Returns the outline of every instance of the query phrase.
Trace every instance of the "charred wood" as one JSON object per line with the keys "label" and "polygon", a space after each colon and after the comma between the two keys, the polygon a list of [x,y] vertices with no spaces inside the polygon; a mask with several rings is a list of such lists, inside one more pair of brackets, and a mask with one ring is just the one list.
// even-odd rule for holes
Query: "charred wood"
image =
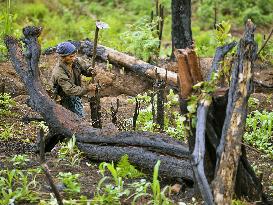
{"label": "charred wood", "polygon": [[119,99],[117,99],[116,103],[117,105],[115,109],[114,107],[111,102],[111,114],[112,120],[111,120],[114,125],[118,126],[117,113],[118,113],[119,105]]}
{"label": "charred wood", "polygon": [[79,148],[86,153],[88,157],[94,160],[99,161],[118,161],[124,154],[128,154],[130,162],[138,167],[143,170],[152,172],[153,168],[157,161],[157,160],[161,160],[160,170],[159,172],[161,176],[165,176],[171,179],[182,179],[187,181],[192,182],[192,169],[190,164],[188,160],[176,158],[177,157],[168,156],[150,151],[148,151],[141,147],[120,147],[103,145],[99,145],[78,143]]}
{"label": "charred wood", "polygon": [[100,87],[99,83],[96,85],[95,96],[93,96],[89,97],[89,99],[91,115],[92,126],[95,128],[102,128],[101,115],[100,97]]}
{"label": "charred wood", "polygon": [[[117,134],[113,136],[104,136],[103,130],[91,127],[88,122],[84,121],[74,113],[55,103],[42,86],[40,76],[35,73],[39,72],[38,63],[27,63],[20,42],[14,38],[7,36],[5,41],[12,64],[25,85],[30,98],[29,104],[36,112],[40,113],[49,127],[50,133],[46,139],[46,145],[45,149],[48,150],[54,146],[58,141],[66,137],[70,137],[74,134],[78,143],[82,145],[82,149],[87,155],[92,156],[93,152],[89,154],[87,147],[99,147],[103,152],[96,152],[95,155],[98,159],[107,160],[105,153],[113,154],[116,158],[112,160],[117,160],[124,153],[124,149],[130,153],[130,150],[141,150],[142,155],[139,161],[146,161],[150,164],[142,163],[141,167],[149,169],[154,166],[158,158],[168,162],[169,171],[163,171],[168,177],[173,178],[171,173],[176,172],[175,176],[190,181],[192,180],[192,172],[189,159],[189,155],[187,147],[177,141],[163,135],[154,133],[134,132],[126,132]],[[39,47],[37,39],[40,30],[35,27],[27,27],[25,31],[25,41],[28,45],[27,48],[34,47],[30,49],[30,58],[34,57],[37,61],[39,58]],[[175,167],[179,167],[179,170],[171,171]],[[150,160],[151,155],[154,156],[153,161]],[[165,155],[167,158],[161,158],[161,155]],[[115,154],[117,151],[120,155]],[[173,160],[165,160],[170,158]],[[30,70],[29,65],[32,66]]]}
{"label": "charred wood", "polygon": [[46,165],[45,152],[45,145],[44,130],[41,128],[38,135],[39,142],[40,154],[40,158],[42,170],[43,170],[48,180],[50,186],[57,200],[57,202],[59,205],[63,205],[62,198],[59,191],[58,190],[55,184],[52,176],[47,164]]}
{"label": "charred wood", "polygon": [[[217,161],[215,173],[215,178],[213,182],[213,192],[216,205],[217,204],[230,204],[234,193],[236,175],[240,176],[240,172],[238,175],[238,167],[240,164],[241,148],[241,144],[247,113],[247,102],[252,90],[252,72],[253,64],[256,59],[257,45],[254,39],[254,35],[255,27],[251,20],[248,20],[244,36],[240,41],[238,47],[232,75],[231,85],[229,91],[228,102],[225,120],[223,127],[220,144],[217,149]],[[253,185],[256,191],[259,190],[260,183]],[[261,198],[261,193],[256,193],[255,197]],[[249,177],[247,183],[251,183],[251,179]],[[248,172],[247,167],[243,166]],[[247,172],[251,175],[254,173]]]}
{"label": "charred wood", "polygon": [[[204,166],[204,163],[206,147],[206,141],[205,143],[206,133],[208,137],[207,137],[214,148],[216,148],[219,142],[218,137],[215,130],[213,125],[212,127],[212,122],[207,121],[207,115],[212,101],[203,99],[200,103],[197,110],[197,120],[194,149],[192,155],[192,159],[194,174],[199,190],[204,200],[208,204],[214,204],[214,200],[207,177],[205,173],[205,169],[207,173],[214,169],[207,170]],[[211,73],[217,71],[219,64],[223,59],[224,57],[236,44],[234,41],[233,43],[217,48],[216,52],[211,68]],[[210,74],[208,80],[209,81],[212,75]],[[213,168],[213,163],[211,166]],[[208,148],[207,151],[208,154]],[[193,70],[195,69],[190,69]]]}
{"label": "charred wood", "polygon": [[139,113],[140,106],[140,102],[136,97],[135,100],[135,109],[133,117],[133,129],[136,130],[136,126],[137,120]]}
{"label": "charred wood", "polygon": [[165,91],[165,82],[163,80],[159,80],[156,82],[157,98],[157,107],[156,118],[156,122],[159,126],[160,133],[161,132],[163,132],[164,128],[164,103],[165,99],[164,95]]}

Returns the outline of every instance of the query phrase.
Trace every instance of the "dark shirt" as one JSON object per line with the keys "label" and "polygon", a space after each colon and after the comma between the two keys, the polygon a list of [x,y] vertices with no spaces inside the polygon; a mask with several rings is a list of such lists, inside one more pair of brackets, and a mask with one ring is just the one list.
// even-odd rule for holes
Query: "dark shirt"
{"label": "dark shirt", "polygon": [[94,70],[90,68],[90,64],[89,66],[83,59],[78,58],[73,62],[72,67],[72,72],[68,72],[70,70],[66,64],[60,62],[53,70],[51,80],[53,85],[53,89],[57,92],[56,94],[60,95],[62,98],[68,96],[81,96],[87,93],[87,90],[80,85],[82,85],[81,78],[81,74],[82,74],[88,77],[94,76],[95,74]]}

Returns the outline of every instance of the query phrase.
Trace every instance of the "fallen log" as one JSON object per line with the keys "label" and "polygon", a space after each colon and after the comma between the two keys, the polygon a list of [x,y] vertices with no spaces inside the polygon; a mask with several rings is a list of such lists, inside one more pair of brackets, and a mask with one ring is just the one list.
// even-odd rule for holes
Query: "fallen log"
{"label": "fallen log", "polygon": [[102,138],[95,136],[87,136],[83,134],[77,137],[77,141],[82,143],[89,144],[101,144],[111,146],[123,146],[123,147],[127,146],[141,147],[146,149],[150,151],[155,151],[159,153],[163,153],[176,157],[180,158],[189,159],[190,157],[189,152],[187,147],[167,136],[162,134],[155,135],[154,133],[146,132],[121,132],[119,134]]}
{"label": "fallen log", "polygon": [[192,169],[191,165],[188,160],[182,160],[179,158],[169,156],[159,155],[156,153],[148,151],[144,148],[134,147],[127,147],[105,146],[101,146],[92,144],[88,144],[78,143],[78,146],[80,150],[87,154],[88,157],[94,160],[99,161],[109,161],[110,158],[112,162],[120,160],[120,156],[127,154],[131,163],[137,165],[137,167],[145,171],[149,171],[153,170],[154,164],[159,160],[161,161],[160,170],[160,176],[168,176],[169,179],[176,180],[181,178],[188,182],[192,182],[193,177],[192,174]]}
{"label": "fallen log", "polygon": [[37,39],[41,32],[41,29],[36,27],[26,27],[24,30],[24,40],[28,52],[28,56],[24,56],[20,41],[10,36],[5,37],[5,42],[13,66],[25,85],[30,98],[29,105],[37,112],[41,114],[49,128],[50,134],[46,140],[46,147],[52,147],[57,143],[59,138],[70,137],[74,134],[81,150],[89,157],[107,161],[116,161],[120,159],[122,155],[128,152],[132,159],[134,164],[139,167],[152,171],[153,167],[158,159],[162,160],[159,173],[168,178],[179,178],[188,181],[192,181],[192,172],[187,147],[176,141],[160,134],[152,133],[146,133],[126,132],[118,134],[114,136],[104,136],[104,130],[92,128],[89,123],[84,121],[75,114],[57,104],[50,98],[45,90],[42,86],[39,74],[38,62],[40,53],[40,48]]}
{"label": "fallen log", "polygon": [[[102,60],[104,61],[108,61],[113,64],[123,67],[136,73],[137,74],[148,77],[152,79],[156,79],[157,77],[156,73],[158,73],[161,80],[165,80],[167,73],[167,83],[173,87],[177,87],[177,74],[171,71],[166,71],[166,69],[152,65],[129,55],[101,45],[97,45],[97,51],[96,56]],[[93,42],[89,41],[90,40],[86,40],[84,41],[72,42],[77,48],[79,53],[84,54],[90,57],[93,55],[93,49],[94,45]],[[45,55],[46,54],[54,53],[55,49],[54,47],[45,51]]]}

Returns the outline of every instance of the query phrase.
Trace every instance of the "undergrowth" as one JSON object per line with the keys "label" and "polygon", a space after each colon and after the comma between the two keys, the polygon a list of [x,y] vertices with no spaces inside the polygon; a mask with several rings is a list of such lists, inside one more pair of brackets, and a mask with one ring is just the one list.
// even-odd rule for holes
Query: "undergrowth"
{"label": "undergrowth", "polygon": [[[158,43],[154,36],[154,30],[150,31],[149,19],[143,20],[144,17],[150,16],[152,9],[155,14],[155,3],[152,1],[137,0],[129,1],[94,1],[90,2],[86,0],[66,1],[47,1],[41,0],[31,1],[8,0],[0,2],[1,13],[0,14],[0,33],[1,39],[4,35],[9,34],[19,37],[22,28],[27,25],[43,26],[43,31],[39,39],[43,49],[69,39],[78,40],[87,38],[94,39],[95,21],[99,19],[109,24],[110,28],[106,31],[100,32],[100,43],[110,47],[115,48],[121,51],[126,51],[146,60],[151,53],[158,55],[157,47]],[[193,10],[197,12],[192,12],[192,21],[193,38],[198,49],[198,53],[202,56],[212,56],[215,50],[215,45],[213,41],[214,2],[218,3],[218,14],[217,23],[230,20],[231,25],[242,26],[244,20],[251,17],[258,26],[269,26],[272,22],[272,15],[270,12],[272,9],[272,0],[261,0],[255,1],[251,0],[243,1],[238,1],[232,0],[232,3],[226,0],[222,2],[209,0],[205,0],[201,2],[197,1],[192,3]],[[171,0],[162,0],[158,2],[163,4],[165,8],[165,12],[163,36],[160,56],[165,57],[170,55],[171,49]],[[6,59],[6,49],[2,40],[0,41],[0,60]],[[140,46],[144,47],[144,53],[139,48]],[[134,39],[133,44],[131,39]]]}
{"label": "undergrowth", "polygon": [[252,112],[247,116],[246,123],[246,131],[244,135],[244,140],[251,145],[252,145],[262,151],[269,155],[272,159],[273,157],[273,139],[272,135],[273,117],[273,112],[263,111],[259,111],[257,110]]}
{"label": "undergrowth", "polygon": [[[187,136],[189,128],[186,123],[186,116],[181,116],[178,109],[179,105],[179,98],[177,94],[175,94],[173,90],[170,90],[168,95],[166,96],[167,100],[164,106],[164,113],[165,111],[164,120],[164,132],[173,137],[181,140],[185,140]],[[137,95],[135,98],[129,99],[129,103],[134,103],[136,97],[140,103],[142,108],[140,109],[136,124],[136,130],[156,132],[158,131],[158,125],[153,121],[153,117],[151,101],[151,92]],[[155,100],[155,111],[156,109],[156,98]]]}

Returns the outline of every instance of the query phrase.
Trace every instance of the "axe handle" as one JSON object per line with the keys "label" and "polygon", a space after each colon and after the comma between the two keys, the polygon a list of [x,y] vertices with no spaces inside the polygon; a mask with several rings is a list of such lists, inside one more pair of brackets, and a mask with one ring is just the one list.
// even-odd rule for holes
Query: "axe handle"
{"label": "axe handle", "polygon": [[95,61],[97,48],[98,37],[99,29],[96,25],[95,35],[94,42],[93,50],[92,63],[92,67],[93,69],[95,65]]}

